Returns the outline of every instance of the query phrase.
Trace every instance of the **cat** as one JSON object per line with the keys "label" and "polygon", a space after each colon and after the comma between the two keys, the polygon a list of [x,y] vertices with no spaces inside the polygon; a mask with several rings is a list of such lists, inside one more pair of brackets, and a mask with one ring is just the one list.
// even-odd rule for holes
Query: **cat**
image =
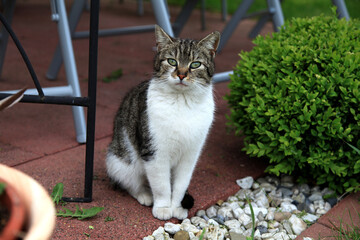
{"label": "cat", "polygon": [[185,219],[189,212],[181,204],[190,183],[191,177],[212,123],[215,107],[211,80],[215,70],[214,61],[215,54],[220,40],[220,33],[215,31],[199,41],[186,39],[179,39],[171,37],[160,27],[155,25],[155,33],[157,50],[154,60],[154,73],[151,80],[143,82],[130,91],[125,97],[115,117],[113,138],[108,148],[106,159],[106,167],[109,178],[123,188],[142,205],[149,206],[153,205],[152,212],[154,217],[163,220],[172,218]]}

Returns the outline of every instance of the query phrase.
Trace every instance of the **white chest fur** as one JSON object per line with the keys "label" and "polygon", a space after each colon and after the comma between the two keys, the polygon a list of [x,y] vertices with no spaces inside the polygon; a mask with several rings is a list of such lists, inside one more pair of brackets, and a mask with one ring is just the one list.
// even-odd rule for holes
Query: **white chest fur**
{"label": "white chest fur", "polygon": [[149,121],[149,128],[155,149],[164,150],[170,154],[171,159],[175,160],[185,152],[198,152],[199,154],[204,143],[209,129],[213,120],[214,108],[214,102],[212,92],[212,85],[205,90],[203,88],[200,94],[195,91],[181,93],[181,92],[162,91],[158,87],[156,83],[152,82],[149,87],[147,104]]}

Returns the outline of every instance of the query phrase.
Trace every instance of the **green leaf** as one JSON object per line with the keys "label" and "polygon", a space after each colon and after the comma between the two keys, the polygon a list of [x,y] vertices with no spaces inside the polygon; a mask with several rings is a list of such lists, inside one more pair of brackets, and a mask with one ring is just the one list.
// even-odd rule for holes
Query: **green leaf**
{"label": "green leaf", "polygon": [[87,218],[90,218],[95,216],[105,208],[101,207],[93,207],[89,209],[80,209],[78,205],[76,205],[76,209],[74,213],[72,210],[65,208],[63,208],[63,211],[59,210],[56,215],[56,216],[61,217],[65,217],[76,218],[79,220],[83,220]]}
{"label": "green leaf", "polygon": [[346,142],[348,145],[360,155],[360,150],[354,146]]}
{"label": "green leaf", "polygon": [[6,186],[6,184],[4,183],[0,183],[0,195],[1,195],[5,192]]}
{"label": "green leaf", "polygon": [[199,240],[203,240],[204,238],[205,232],[206,234],[206,228],[203,228],[202,232],[199,237]]}
{"label": "green leaf", "polygon": [[51,196],[52,199],[55,204],[59,204],[60,201],[63,195],[63,191],[64,187],[63,183],[57,183],[53,189]]}
{"label": "green leaf", "polygon": [[118,79],[122,76],[123,72],[121,68],[119,69],[118,69],[114,71],[108,76],[103,78],[102,81],[106,83],[109,83]]}
{"label": "green leaf", "polygon": [[269,131],[265,131],[265,132],[269,138],[270,137],[272,140],[274,138],[274,134],[273,133]]}
{"label": "green leaf", "polygon": [[255,98],[257,102],[261,108],[264,108],[265,104],[264,100],[258,95],[257,94]]}

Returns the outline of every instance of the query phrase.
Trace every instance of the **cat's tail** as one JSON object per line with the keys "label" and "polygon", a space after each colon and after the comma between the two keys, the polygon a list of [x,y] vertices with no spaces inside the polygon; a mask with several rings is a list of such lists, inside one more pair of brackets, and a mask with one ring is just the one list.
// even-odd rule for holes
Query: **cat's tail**
{"label": "cat's tail", "polygon": [[191,209],[194,205],[194,198],[190,195],[188,191],[187,190],[181,203],[181,204],[184,209]]}

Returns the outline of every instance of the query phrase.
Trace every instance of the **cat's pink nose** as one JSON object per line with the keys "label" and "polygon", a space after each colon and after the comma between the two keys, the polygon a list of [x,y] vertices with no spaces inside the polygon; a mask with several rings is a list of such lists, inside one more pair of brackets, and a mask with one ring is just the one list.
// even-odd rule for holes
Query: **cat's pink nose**
{"label": "cat's pink nose", "polygon": [[179,74],[178,76],[180,80],[182,80],[187,76],[185,75]]}

